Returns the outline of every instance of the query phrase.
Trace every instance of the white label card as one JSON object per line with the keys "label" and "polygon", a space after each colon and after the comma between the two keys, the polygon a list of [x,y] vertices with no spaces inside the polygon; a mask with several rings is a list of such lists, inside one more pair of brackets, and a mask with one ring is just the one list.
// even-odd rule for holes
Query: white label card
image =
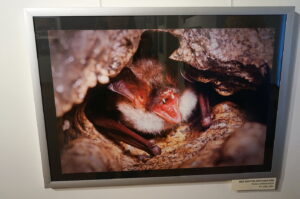
{"label": "white label card", "polygon": [[238,191],[257,190],[275,190],[276,186],[276,178],[256,178],[254,179],[248,179],[232,180],[232,189]]}

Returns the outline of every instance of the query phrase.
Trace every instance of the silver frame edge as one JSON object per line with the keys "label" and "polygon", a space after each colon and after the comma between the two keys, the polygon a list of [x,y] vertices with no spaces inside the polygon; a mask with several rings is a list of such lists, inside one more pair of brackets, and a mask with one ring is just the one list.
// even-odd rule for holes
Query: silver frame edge
{"label": "silver frame edge", "polygon": [[42,97],[41,90],[39,73],[37,55],[34,28],[33,19],[33,15],[25,9],[24,14],[25,22],[26,24],[27,44],[29,51],[31,71],[31,74],[34,98],[36,117],[37,125],[39,140],[41,157],[43,174],[44,179],[44,183],[45,189],[49,187],[51,181],[49,164],[47,143],[45,126],[44,119],[44,115],[42,101]]}

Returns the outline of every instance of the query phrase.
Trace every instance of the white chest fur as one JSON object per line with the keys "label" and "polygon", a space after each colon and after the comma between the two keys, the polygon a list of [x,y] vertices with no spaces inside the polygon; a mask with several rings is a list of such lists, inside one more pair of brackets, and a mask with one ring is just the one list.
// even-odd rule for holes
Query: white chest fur
{"label": "white chest fur", "polygon": [[[138,109],[134,108],[131,104],[125,102],[121,102],[116,105],[118,109],[122,114],[122,120],[129,124],[133,128],[141,132],[151,134],[158,134],[162,131],[167,129],[173,126],[167,123],[161,118],[154,113],[149,112],[143,109]],[[186,89],[183,93],[180,98],[179,105],[180,112],[182,117],[182,121],[187,121],[191,115],[196,106],[197,102],[197,97],[195,93],[190,89]]]}
{"label": "white chest fur", "polygon": [[180,98],[179,107],[182,118],[182,121],[187,121],[192,114],[196,107],[198,101],[196,93],[191,89],[186,89],[183,93]]}
{"label": "white chest fur", "polygon": [[159,133],[163,130],[165,129],[165,123],[163,119],[159,117],[155,114],[144,110],[145,109],[137,109],[127,103],[122,102],[117,105],[119,111],[123,114],[122,117],[123,120],[128,123],[135,129],[139,131],[144,133],[155,134]]}

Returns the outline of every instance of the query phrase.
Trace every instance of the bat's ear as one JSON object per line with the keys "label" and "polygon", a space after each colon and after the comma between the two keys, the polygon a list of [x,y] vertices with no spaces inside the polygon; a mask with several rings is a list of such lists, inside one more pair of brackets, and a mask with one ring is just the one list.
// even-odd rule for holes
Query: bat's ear
{"label": "bat's ear", "polygon": [[147,102],[148,97],[150,92],[150,90],[148,87],[148,85],[142,82],[134,81],[118,80],[108,85],[108,89],[123,96],[132,102],[134,106],[139,107],[144,107]]}
{"label": "bat's ear", "polygon": [[180,73],[183,78],[187,81],[191,83],[195,82],[195,77],[194,77],[191,75],[189,74],[193,74],[193,71],[189,71],[188,73],[188,68],[186,67],[184,68],[180,68]]}
{"label": "bat's ear", "polygon": [[136,79],[132,73],[128,68],[124,68],[118,76],[115,81],[108,85],[108,89],[125,97],[132,101],[132,100],[134,97],[134,91],[136,86],[134,84],[136,83]]}
{"label": "bat's ear", "polygon": [[118,81],[112,83],[108,85],[108,89],[123,96],[128,98],[131,99],[133,94],[129,87],[130,87],[126,82],[122,80],[118,80]]}

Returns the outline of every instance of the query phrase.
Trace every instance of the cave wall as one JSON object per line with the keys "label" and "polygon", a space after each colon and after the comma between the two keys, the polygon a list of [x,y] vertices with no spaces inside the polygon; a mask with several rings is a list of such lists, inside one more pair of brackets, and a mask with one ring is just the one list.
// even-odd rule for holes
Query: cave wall
{"label": "cave wall", "polygon": [[[291,5],[296,6],[296,11],[300,14],[300,2],[296,0],[219,0],[212,1],[196,0],[180,0],[176,1],[168,0],[163,1],[155,0],[147,0],[143,1],[137,0],[87,0],[83,1],[77,0],[45,0],[41,1],[33,0],[12,0],[1,2],[1,15],[0,19],[1,29],[0,64],[2,70],[0,74],[1,80],[0,88],[1,92],[0,115],[1,120],[0,131],[0,198],[6,199],[15,198],[97,198],[121,198],[125,199],[142,198],[207,198],[231,198],[235,199],[242,198],[272,198],[276,199],[287,198],[300,198],[299,184],[300,170],[299,164],[300,138],[299,129],[300,105],[295,103],[300,100],[300,82],[294,77],[293,83],[288,134],[286,138],[282,177],[278,191],[252,192],[239,193],[231,191],[229,182],[194,183],[190,184],[160,185],[137,186],[105,188],[67,189],[56,190],[44,188],[41,159],[36,120],[30,71],[30,59],[28,53],[27,38],[25,34],[26,26],[23,15],[23,8],[30,7],[64,7],[135,6],[141,7],[154,6],[267,6],[284,6]],[[297,31],[292,52],[295,59],[290,62],[296,66],[300,64],[300,46],[299,35]],[[300,71],[297,67],[293,77],[300,76]],[[295,30],[299,30],[299,21],[296,20]]]}

